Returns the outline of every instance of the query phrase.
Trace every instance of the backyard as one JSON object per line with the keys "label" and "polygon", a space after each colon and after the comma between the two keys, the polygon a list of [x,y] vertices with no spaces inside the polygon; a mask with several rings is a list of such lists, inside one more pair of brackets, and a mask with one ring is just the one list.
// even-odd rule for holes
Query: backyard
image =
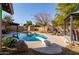
{"label": "backyard", "polygon": [[[77,2],[76,4],[72,3],[57,3],[45,4],[47,3],[31,4],[32,3],[28,4],[24,3],[25,4],[18,3],[20,4],[16,3],[12,3],[14,4],[8,3],[4,3],[0,4],[0,54],[3,55],[75,55],[79,54],[79,5]],[[65,7],[67,8],[64,8]]]}

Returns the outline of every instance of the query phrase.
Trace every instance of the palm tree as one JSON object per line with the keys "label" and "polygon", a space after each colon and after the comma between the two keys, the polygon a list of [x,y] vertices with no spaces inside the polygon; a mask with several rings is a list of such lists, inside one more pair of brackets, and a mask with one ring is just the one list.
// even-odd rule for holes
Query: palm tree
{"label": "palm tree", "polygon": [[[56,9],[58,12],[57,12],[54,20],[58,23],[59,26],[60,24],[63,25],[64,21],[64,20],[67,16],[73,12],[77,11],[78,9],[79,11],[79,3],[74,4],[76,3],[64,3],[66,4],[62,3],[58,3]],[[79,24],[77,22],[77,21],[74,21],[75,24]],[[65,8],[64,9],[64,7],[65,7]],[[79,22],[79,21],[78,20],[78,22]],[[77,26],[78,26],[79,25],[77,25]]]}
{"label": "palm tree", "polygon": [[28,26],[32,25],[32,21],[30,20],[28,21],[26,21],[26,26]]}
{"label": "palm tree", "polygon": [[34,24],[31,22],[33,21],[29,20],[25,22],[27,23],[23,25],[27,27],[25,28],[29,29],[27,30],[30,31],[30,26]]}

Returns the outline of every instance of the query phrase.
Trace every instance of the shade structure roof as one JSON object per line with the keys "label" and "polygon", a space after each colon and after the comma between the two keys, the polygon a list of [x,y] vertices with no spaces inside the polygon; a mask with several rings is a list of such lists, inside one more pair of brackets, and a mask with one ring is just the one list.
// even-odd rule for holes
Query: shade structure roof
{"label": "shade structure roof", "polygon": [[65,21],[71,20],[70,19],[71,14],[73,17],[74,18],[79,20],[79,10],[77,11],[72,13],[67,16],[64,20]]}
{"label": "shade structure roof", "polygon": [[79,10],[77,11],[70,14],[79,14]]}
{"label": "shade structure roof", "polygon": [[12,16],[14,14],[13,7],[12,3],[1,3],[2,7],[3,10],[11,14]]}

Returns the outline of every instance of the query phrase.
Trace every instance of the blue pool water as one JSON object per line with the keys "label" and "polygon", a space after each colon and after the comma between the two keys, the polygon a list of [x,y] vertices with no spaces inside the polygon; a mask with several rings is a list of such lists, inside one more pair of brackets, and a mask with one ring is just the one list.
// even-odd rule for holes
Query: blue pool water
{"label": "blue pool water", "polygon": [[47,37],[44,36],[39,34],[33,33],[19,33],[18,36],[19,39],[27,41],[39,41],[39,39],[37,37],[41,38],[45,40],[47,40]]}

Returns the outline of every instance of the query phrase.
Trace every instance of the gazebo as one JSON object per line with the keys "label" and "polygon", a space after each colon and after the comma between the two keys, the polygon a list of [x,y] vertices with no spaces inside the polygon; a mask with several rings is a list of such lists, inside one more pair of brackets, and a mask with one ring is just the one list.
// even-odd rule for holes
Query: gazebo
{"label": "gazebo", "polygon": [[2,26],[1,27],[2,24],[2,10],[6,11],[7,12],[12,15],[14,14],[13,7],[11,3],[0,3],[0,50],[2,47],[2,28],[1,30]]}
{"label": "gazebo", "polygon": [[74,40],[73,35],[74,37],[73,33],[74,27],[73,21],[75,20],[75,17],[78,21],[79,19],[79,11],[75,11],[77,12],[74,12],[68,15],[64,20],[64,33],[66,36],[66,26],[67,22],[70,22],[70,40],[73,44]]}

